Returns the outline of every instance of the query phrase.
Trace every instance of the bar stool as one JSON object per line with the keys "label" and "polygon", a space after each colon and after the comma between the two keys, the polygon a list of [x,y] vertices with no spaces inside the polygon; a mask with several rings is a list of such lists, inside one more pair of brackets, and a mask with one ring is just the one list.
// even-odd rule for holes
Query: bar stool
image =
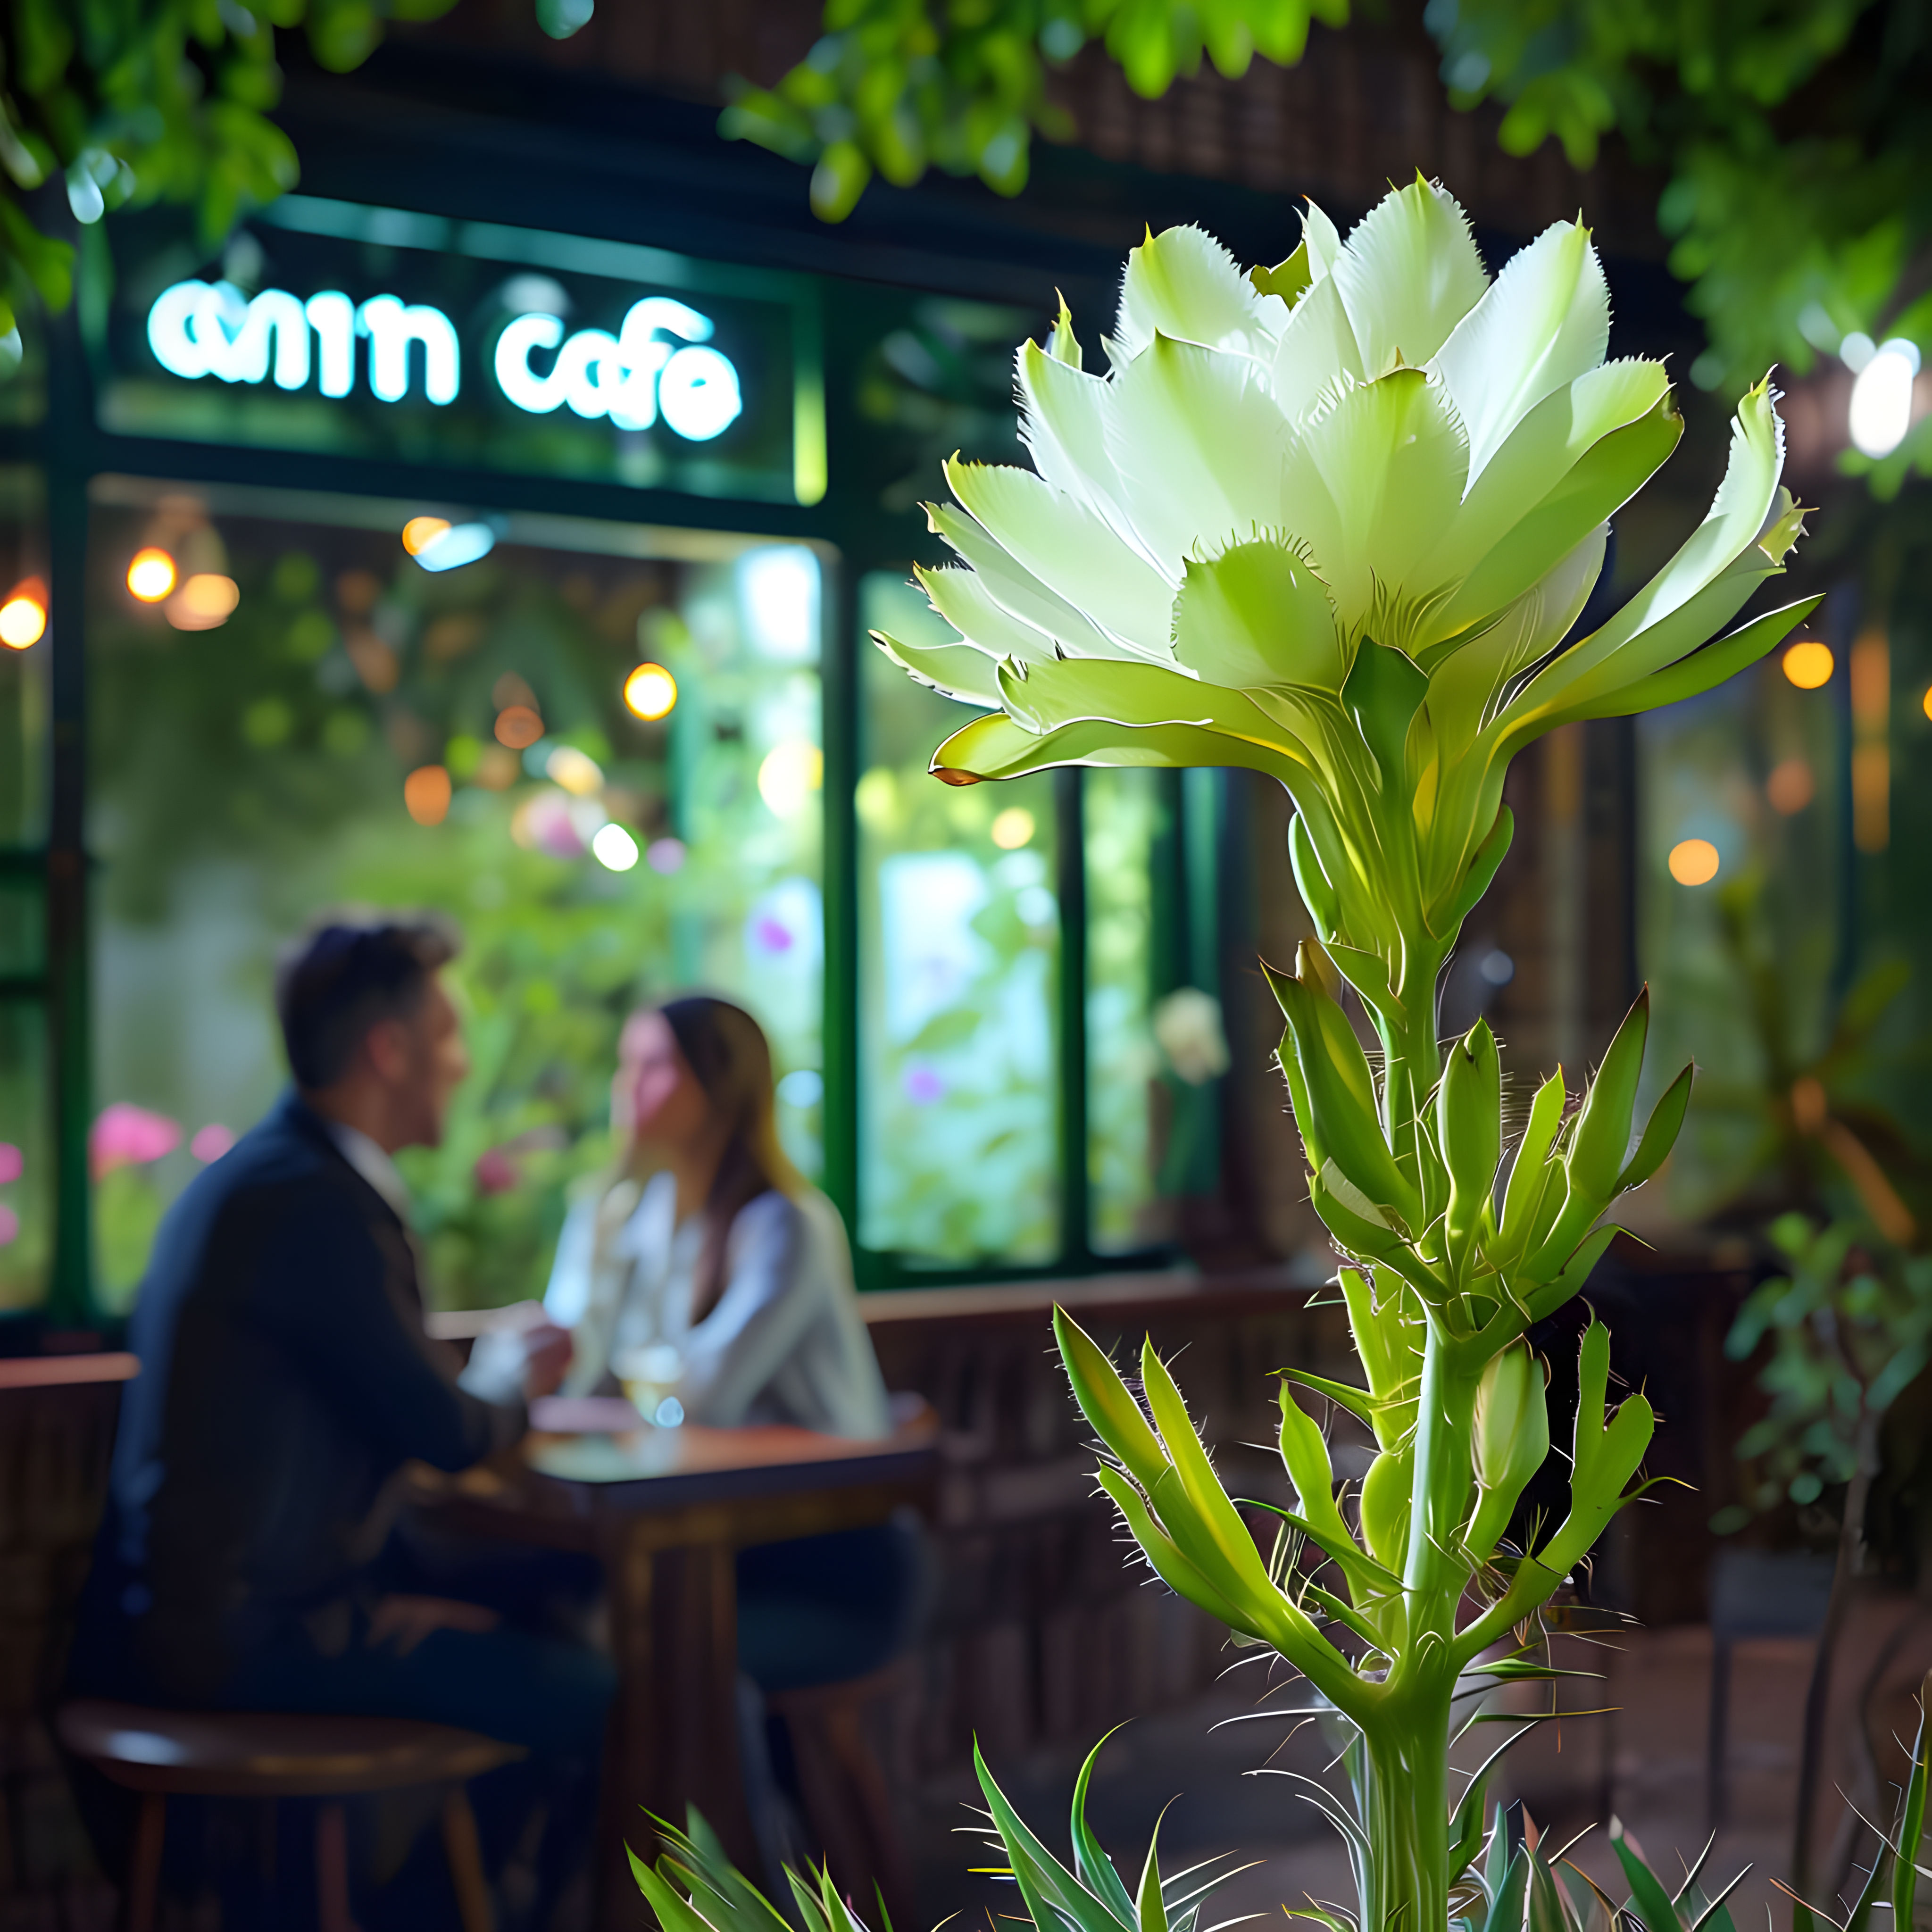
{"label": "bar stool", "polygon": [[448,1784],[442,1817],[444,1846],[464,1932],[492,1932],[494,1918],[466,1781],[524,1755],[522,1749],[463,1730],[423,1722],[366,1718],[160,1710],[98,1700],[67,1703],[56,1713],[56,1729],[66,1748],[116,1783],[140,1795],[127,1902],[127,1932],[154,1932],[169,1796],[177,1794],[243,1798],[322,1798],[316,1833],[317,1908],[321,1932],[355,1932],[350,1911],[344,1796],[414,1786]]}

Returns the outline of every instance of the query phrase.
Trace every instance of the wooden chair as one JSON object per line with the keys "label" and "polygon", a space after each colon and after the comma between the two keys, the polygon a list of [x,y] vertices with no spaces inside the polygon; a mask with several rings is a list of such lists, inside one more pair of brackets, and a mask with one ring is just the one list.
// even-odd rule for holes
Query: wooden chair
{"label": "wooden chair", "polygon": [[354,1932],[350,1910],[345,1814],[340,1800],[350,1795],[446,1784],[442,1822],[444,1848],[465,1932],[491,1932],[494,1918],[466,1781],[524,1755],[521,1749],[462,1730],[427,1723],[368,1718],[171,1711],[87,1700],[62,1706],[55,1725],[64,1747],[116,1783],[141,1795],[127,1896],[126,1932],[154,1932],[169,1796],[177,1794],[245,1798],[322,1798],[315,1834],[317,1906],[320,1932]]}
{"label": "wooden chair", "polygon": [[808,1826],[836,1882],[853,1898],[862,1919],[874,1884],[892,1924],[904,1927],[915,1922],[916,1896],[910,1862],[898,1826],[884,1772],[865,1732],[866,1707],[904,1688],[904,1670],[896,1661],[867,1677],[771,1694],[767,1706],[788,1728]]}

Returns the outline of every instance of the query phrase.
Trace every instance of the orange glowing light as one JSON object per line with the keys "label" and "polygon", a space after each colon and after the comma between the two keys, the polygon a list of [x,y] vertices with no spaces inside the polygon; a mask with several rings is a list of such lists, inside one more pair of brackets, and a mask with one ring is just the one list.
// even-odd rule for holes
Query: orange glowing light
{"label": "orange glowing light", "polygon": [[216,628],[224,623],[239,604],[239,588],[232,579],[218,573],[200,573],[188,577],[164,607],[164,614],[175,628],[194,632]]}
{"label": "orange glowing light", "polygon": [[436,764],[422,766],[408,773],[404,784],[404,803],[410,817],[418,824],[431,826],[442,823],[447,814],[451,803],[452,787],[449,773],[444,766]]}
{"label": "orange glowing light", "polygon": [[672,674],[662,664],[648,661],[637,666],[626,679],[623,691],[624,702],[634,716],[647,722],[660,719],[668,715],[677,701],[677,687]]}
{"label": "orange glowing light", "polygon": [[1716,877],[1721,862],[1717,847],[1708,840],[1694,838],[1682,841],[1670,850],[1666,863],[1672,878],[1679,884],[1690,887],[1704,885]]}
{"label": "orange glowing light", "polygon": [[418,556],[452,527],[447,519],[429,515],[419,515],[407,520],[400,533],[403,546],[410,556]]}
{"label": "orange glowing light", "polygon": [[29,578],[15,586],[0,608],[0,644],[16,651],[31,648],[45,633],[47,621],[47,592],[44,584],[37,578]]}
{"label": "orange glowing light", "polygon": [[518,704],[507,706],[497,715],[494,731],[500,743],[513,750],[521,750],[537,741],[543,734],[543,722],[538,713],[529,706]]}
{"label": "orange glowing light", "polygon": [[1802,640],[1790,646],[1784,652],[1781,662],[1784,676],[1797,688],[1807,690],[1820,688],[1830,681],[1834,667],[1834,657],[1829,646],[1818,640]]}
{"label": "orange glowing light", "polygon": [[166,550],[150,546],[138,551],[129,562],[126,580],[129,591],[138,601],[149,603],[158,602],[175,589],[178,571],[173,558]]}

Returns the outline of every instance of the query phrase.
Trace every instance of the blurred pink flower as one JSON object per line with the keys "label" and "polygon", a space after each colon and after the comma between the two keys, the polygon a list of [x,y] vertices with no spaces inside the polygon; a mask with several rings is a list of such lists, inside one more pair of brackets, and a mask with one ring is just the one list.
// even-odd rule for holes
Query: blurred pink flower
{"label": "blurred pink flower", "polygon": [[487,1196],[512,1190],[520,1184],[521,1176],[514,1160],[505,1148],[500,1147],[487,1150],[474,1164],[473,1177],[478,1191]]}
{"label": "blurred pink flower", "polygon": [[9,1207],[0,1205],[0,1248],[10,1245],[20,1236],[21,1223],[18,1214]]}
{"label": "blurred pink flower", "polygon": [[233,1132],[221,1124],[211,1122],[197,1131],[189,1142],[190,1151],[196,1160],[208,1165],[223,1157],[234,1145],[237,1137]]}
{"label": "blurred pink flower", "polygon": [[10,1143],[0,1142],[0,1185],[10,1183],[20,1179],[24,1167],[23,1155],[20,1148]]}
{"label": "blurred pink flower", "polygon": [[173,1150],[182,1142],[182,1129],[176,1121],[127,1102],[110,1104],[95,1120],[90,1136],[91,1164],[96,1179],[124,1165],[151,1163]]}
{"label": "blurred pink flower", "polygon": [[936,1070],[924,1064],[915,1064],[905,1070],[902,1079],[902,1090],[908,1099],[916,1105],[931,1105],[943,1099],[946,1090],[945,1082]]}

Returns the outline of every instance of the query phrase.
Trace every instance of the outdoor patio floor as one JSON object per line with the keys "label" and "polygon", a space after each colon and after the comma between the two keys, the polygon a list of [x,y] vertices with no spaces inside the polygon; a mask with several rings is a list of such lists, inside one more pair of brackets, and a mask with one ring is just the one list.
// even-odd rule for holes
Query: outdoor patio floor
{"label": "outdoor patio floor", "polygon": [[[1251,1670],[1242,1668],[1196,1703],[1128,1725],[1106,1748],[1094,1784],[1088,1816],[1132,1884],[1156,1816],[1172,1800],[1161,1829],[1162,1868],[1171,1871],[1230,1850],[1258,1862],[1210,1900],[1204,1926],[1251,1912],[1269,1916],[1306,1895],[1348,1901],[1352,1895],[1340,1840],[1281,1778],[1246,1774],[1266,1762],[1279,1769],[1319,1770],[1324,1755],[1311,1727],[1276,1750],[1285,1726],[1258,1722],[1209,1727],[1253,1706]],[[1619,1901],[1626,1895],[1604,1826],[1618,1815],[1663,1875],[1680,1877],[1679,1856],[1694,1858],[1709,1833],[1706,1778],[1712,1642],[1702,1625],[1624,1633],[1616,1650],[1596,1652],[1604,1683],[1566,1682],[1568,1706],[1612,1706],[1616,1713],[1546,1725],[1513,1751],[1509,1796],[1522,1797],[1536,1823],[1562,1840],[1594,1824],[1572,1856]],[[1789,1924],[1790,1904],[1772,1880],[1786,1879],[1803,1704],[1812,1657],[1808,1641],[1766,1639],[1737,1646],[1731,1703],[1729,1812],[1708,1868],[1720,1882],[1750,1866],[1732,1903],[1740,1930]],[[957,1913],[969,1922],[1018,1909],[1014,1892],[967,1869],[987,1862],[974,1838],[952,1835],[977,1796],[965,1780],[952,1780],[914,1792],[907,1810],[925,1927]],[[1003,1786],[1050,1846],[1066,1856],[1066,1813],[1081,1754],[1054,1750],[993,1766]]]}

